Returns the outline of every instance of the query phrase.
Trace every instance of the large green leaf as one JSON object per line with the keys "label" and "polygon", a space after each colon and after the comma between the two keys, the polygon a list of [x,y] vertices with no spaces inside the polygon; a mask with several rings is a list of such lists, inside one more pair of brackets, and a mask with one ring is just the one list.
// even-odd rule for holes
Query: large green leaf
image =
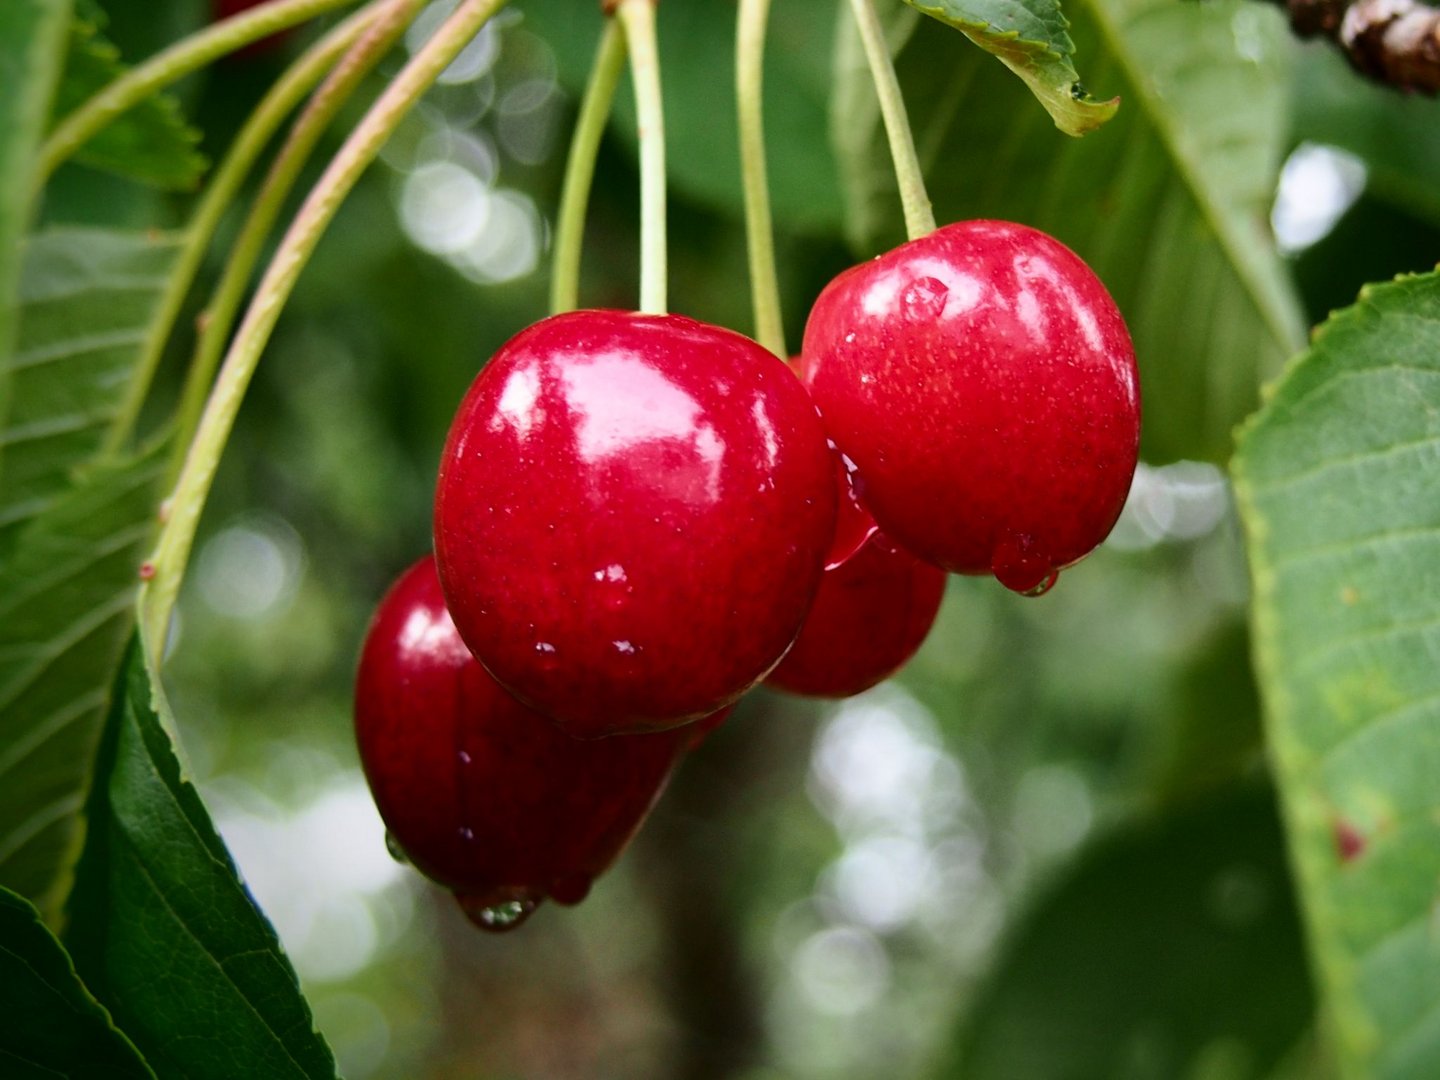
{"label": "large green leaf", "polygon": [[[1228,457],[1232,428],[1258,405],[1258,387],[1302,341],[1302,323],[1292,289],[1268,233],[1268,212],[1285,133],[1290,46],[1280,13],[1235,0],[1190,5],[1169,0],[1086,0],[1068,6],[1074,39],[1093,86],[1120,94],[1125,104],[1104,128],[1079,141],[1061,137],[1006,74],[930,20],[900,21],[893,39],[906,41],[896,59],[939,221],[991,216],[1025,222],[1061,238],[1091,264],[1115,296],[1137,344],[1145,412],[1144,451],[1149,460]],[[873,92],[849,49],[840,54],[834,122],[855,244],[867,253],[902,240],[898,202]]]}
{"label": "large green leaf", "polygon": [[20,264],[21,240],[28,226],[34,187],[34,159],[58,78],[69,0],[12,0],[0,7],[0,86],[6,89],[0,96],[0,426],[4,420],[9,397],[9,356],[14,343],[18,309],[16,295]]}
{"label": "large green leaf", "polygon": [[1142,1080],[1221,1076],[1231,1080],[1260,1080],[1298,1041],[1312,1016],[1310,983],[1271,790],[1232,787],[1152,823],[1112,835],[1091,848],[1046,894],[1007,941],[940,1074],[974,1080]]}
{"label": "large green leaf", "polygon": [[134,621],[132,611],[138,568],[152,536],[164,457],[159,448],[137,460],[95,469],[23,529],[10,556],[0,567],[0,883],[32,898],[53,922],[68,885],[83,834],[81,811],[117,662]]}
{"label": "large green leaf", "polygon": [[[160,93],[151,96],[104,128],[75,154],[76,161],[167,190],[193,190],[208,164],[196,149],[201,134],[185,122],[177,101],[170,94]],[[71,27],[69,50],[53,113],[58,121],[126,71],[118,50],[103,34],[105,19],[97,4],[79,3]]]}
{"label": "large green leaf", "polygon": [[16,1080],[23,1078],[102,1076],[110,1080],[129,1080],[154,1076],[131,1042],[113,1026],[109,1015],[78,979],[66,951],[43,924],[36,909],[18,895],[0,887],[0,1072]]}
{"label": "large green leaf", "polygon": [[1114,116],[1119,101],[1095,101],[1081,84],[1072,61],[1075,46],[1068,33],[1069,24],[1057,0],[905,0],[916,9],[962,31],[975,44],[994,55],[1025,82],[1062,131],[1078,136],[1096,128]]}
{"label": "large green leaf", "polygon": [[69,487],[75,469],[95,454],[115,413],[179,244],[178,234],[122,232],[65,227],[33,236],[26,247],[20,291],[21,306],[19,340],[11,366],[13,394],[8,422],[0,431],[4,457],[4,479],[0,489],[0,566],[19,529]]}
{"label": "large green leaf", "polygon": [[1253,621],[1266,725],[1315,955],[1331,1014],[1338,1049],[1352,1076],[1397,1077],[1440,1076],[1440,938],[1435,934],[1436,882],[1440,875],[1440,626],[1440,505],[1433,482],[1440,446],[1440,275],[1430,274],[1366,288],[1355,306],[1333,315],[1242,436],[1233,471],[1247,533],[1254,592]]}
{"label": "large green leaf", "polygon": [[68,909],[67,939],[79,973],[160,1073],[193,1079],[333,1077],[335,1070],[332,1053],[317,1033],[293,971],[273,931],[248,894],[195,789],[184,777],[156,707],[168,710],[133,641],[116,687],[97,769],[97,781],[87,806],[89,825],[85,849]]}
{"label": "large green leaf", "polygon": [[[782,229],[793,231],[833,231],[841,222],[841,202],[825,121],[830,82],[829,54],[836,21],[836,5],[827,1],[774,5],[769,23],[764,74],[764,104],[768,169],[775,220]],[[671,182],[684,194],[739,216],[743,205],[738,163],[734,63],[736,6],[732,3],[663,4],[657,15],[662,63],[668,167]],[[576,94],[582,88],[602,28],[597,6],[577,8],[572,0],[530,0],[521,6],[526,26],[545,39],[555,51],[559,75]],[[634,110],[629,86],[622,86],[616,100],[615,129],[631,148],[635,142]]]}

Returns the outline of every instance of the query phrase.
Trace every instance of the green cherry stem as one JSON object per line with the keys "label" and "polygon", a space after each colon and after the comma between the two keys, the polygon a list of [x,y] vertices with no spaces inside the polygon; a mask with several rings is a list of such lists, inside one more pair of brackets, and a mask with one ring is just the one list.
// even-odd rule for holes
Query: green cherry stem
{"label": "green cherry stem", "polygon": [[176,423],[177,452],[183,453],[196,428],[232,326],[270,232],[312,151],[342,106],[350,99],[362,80],[385,55],[422,6],[424,0],[377,0],[368,26],[301,112],[272,164],[230,251],[219,282],[199,318],[200,333],[181,396]]}
{"label": "green cherry stem", "polygon": [[851,0],[851,6],[874,83],[886,130],[904,214],[907,236],[912,240],[933,232],[936,225],[930,200],[927,193],[903,98],[883,30],[871,0]]}
{"label": "green cherry stem", "polygon": [[736,66],[739,145],[755,335],[758,342],[784,360],[787,356],[774,247],[772,217],[769,196],[763,128],[763,56],[770,0],[740,0],[738,12]]}
{"label": "green cherry stem", "polygon": [[301,272],[344,199],[403,118],[473,37],[503,5],[505,0],[464,0],[387,86],[343,144],[305,200],[277,248],[233,340],[178,479],[154,555],[143,569],[138,611],[142,640],[157,668],[162,659],[165,636],[205,502],[222,453],[261,352]]}
{"label": "green cherry stem", "polygon": [[178,42],[117,78],[60,122],[41,148],[37,187],[42,185],[54,170],[106,126],[146,98],[217,59],[258,40],[336,8],[352,5],[356,0],[274,0],[214,24]]}
{"label": "green cherry stem", "polygon": [[614,20],[608,17],[582,101],[568,155],[556,228],[551,280],[550,309],[553,314],[577,308],[585,221],[599,147],[610,113],[626,54],[624,31]]}
{"label": "green cherry stem", "polygon": [[635,94],[640,162],[641,211],[640,234],[641,251],[640,312],[663,315],[667,310],[666,180],[663,108],[658,51],[655,29],[655,0],[619,0],[616,12],[625,30]]}
{"label": "green cherry stem", "polygon": [[138,361],[101,451],[114,454],[124,445],[132,433],[170,334],[217,228],[261,152],[288,115],[377,15],[375,3],[347,19],[299,57],[268,91],[235,138],[212,177],[183,234],[183,244],[165,286],[156,313],[147,328]]}

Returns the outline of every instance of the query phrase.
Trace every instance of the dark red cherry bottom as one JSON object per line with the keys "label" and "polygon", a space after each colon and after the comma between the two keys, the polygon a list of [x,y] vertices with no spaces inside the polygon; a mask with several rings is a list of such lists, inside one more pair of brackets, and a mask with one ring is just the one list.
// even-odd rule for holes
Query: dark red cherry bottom
{"label": "dark red cherry bottom", "polygon": [[488,931],[518,927],[546,898],[569,904],[583,900],[595,878],[613,863],[644,819],[693,736],[692,728],[587,741],[572,739],[542,715],[517,702],[496,683],[465,648],[444,605],[433,560],[428,557],[409,568],[381,602],[364,644],[357,680],[356,731],[362,765],[394,846],[424,874],[453,891],[469,919]]}
{"label": "dark red cherry bottom", "polygon": [[849,697],[875,685],[896,671],[917,651],[933,624],[944,593],[946,573],[891,543],[883,533],[876,533],[849,561],[824,573],[819,592],[798,640],[766,681],[770,685],[799,694],[833,698]]}

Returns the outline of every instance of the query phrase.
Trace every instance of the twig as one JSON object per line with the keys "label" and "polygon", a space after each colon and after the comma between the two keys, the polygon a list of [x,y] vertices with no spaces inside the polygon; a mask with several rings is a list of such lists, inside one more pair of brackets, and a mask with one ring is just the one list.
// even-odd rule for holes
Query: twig
{"label": "twig", "polygon": [[1342,50],[1354,68],[1374,80],[1405,91],[1416,91],[1432,96],[1440,91],[1440,9],[1408,0],[1296,0],[1283,0],[1295,33],[1302,38],[1326,36]]}

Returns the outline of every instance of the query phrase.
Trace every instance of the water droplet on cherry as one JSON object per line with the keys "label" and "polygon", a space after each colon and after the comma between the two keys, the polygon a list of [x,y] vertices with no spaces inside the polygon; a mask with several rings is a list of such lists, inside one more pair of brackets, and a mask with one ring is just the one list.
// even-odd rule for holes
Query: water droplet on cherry
{"label": "water droplet on cherry", "polygon": [[944,311],[949,293],[947,286],[936,278],[927,276],[913,280],[902,289],[900,296],[900,310],[903,317],[910,321],[917,322],[938,319]]}
{"label": "water droplet on cherry", "polygon": [[1029,589],[1023,591],[1021,595],[1028,597],[1038,597],[1043,595],[1050,591],[1057,581],[1059,576],[1059,570],[1052,570],[1041,582]]}
{"label": "water droplet on cherry", "polygon": [[467,918],[479,928],[493,932],[503,932],[517,928],[526,921],[539,905],[539,900],[528,896],[497,902],[487,902],[488,897],[478,897],[456,892],[456,899]]}
{"label": "water droplet on cherry", "polygon": [[407,854],[395,836],[387,829],[385,835],[385,845],[390,856],[399,864],[408,865],[410,861]]}

